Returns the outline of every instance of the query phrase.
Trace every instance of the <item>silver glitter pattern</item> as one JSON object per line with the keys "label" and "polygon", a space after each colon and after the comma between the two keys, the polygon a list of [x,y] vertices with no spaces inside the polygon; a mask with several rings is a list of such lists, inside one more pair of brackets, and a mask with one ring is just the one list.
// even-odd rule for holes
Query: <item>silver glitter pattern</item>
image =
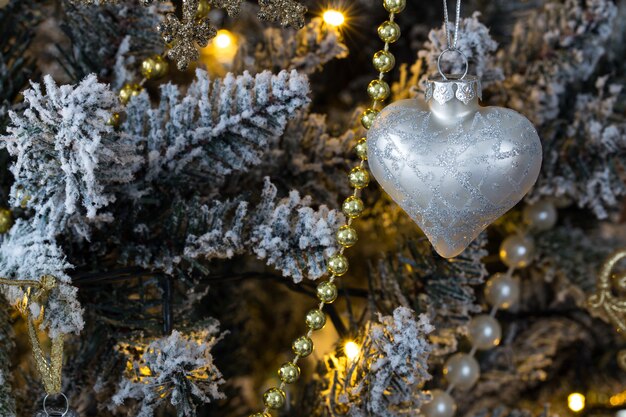
{"label": "silver glitter pattern", "polygon": [[372,173],[384,189],[422,229],[440,255],[450,257],[458,255],[491,223],[519,202],[536,181],[540,170],[542,155],[540,140],[531,122],[513,110],[496,107],[480,107],[476,98],[467,105],[461,104],[459,100],[449,101],[443,106],[429,106],[422,100],[402,100],[391,105],[381,111],[367,136],[369,162]]}

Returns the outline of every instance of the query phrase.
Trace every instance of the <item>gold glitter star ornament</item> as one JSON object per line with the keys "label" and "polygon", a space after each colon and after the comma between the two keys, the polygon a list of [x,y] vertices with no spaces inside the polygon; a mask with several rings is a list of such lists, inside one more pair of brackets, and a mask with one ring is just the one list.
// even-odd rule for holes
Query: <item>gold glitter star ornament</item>
{"label": "gold glitter star ornament", "polygon": [[178,70],[184,71],[188,67],[189,63],[198,60],[199,54],[196,44],[201,47],[206,47],[210,39],[216,36],[217,30],[211,25],[209,20],[205,18],[196,19],[196,15],[198,8],[199,0],[183,0],[183,16],[181,21],[175,14],[167,14],[163,22],[158,25],[157,29],[167,44],[173,44],[167,54],[168,58],[176,62]]}
{"label": "gold glitter star ornament", "polygon": [[305,21],[304,15],[306,14],[307,8],[296,1],[292,0],[259,0],[260,11],[259,11],[258,16],[260,19],[273,22],[278,22],[283,26],[290,26],[297,29],[304,27]]}
{"label": "gold glitter star ornament", "polygon": [[[305,24],[305,15],[308,11],[306,7],[294,0],[258,0],[260,8],[258,15],[259,19],[273,22],[278,22],[283,26],[290,26],[297,29],[301,29]],[[229,16],[233,17],[239,14],[241,6],[242,0],[208,0],[213,7],[225,9]]]}

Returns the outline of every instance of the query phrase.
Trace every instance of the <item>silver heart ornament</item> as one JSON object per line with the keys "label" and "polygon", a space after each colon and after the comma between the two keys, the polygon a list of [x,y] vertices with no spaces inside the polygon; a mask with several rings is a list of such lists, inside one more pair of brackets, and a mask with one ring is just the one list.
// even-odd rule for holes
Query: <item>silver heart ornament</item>
{"label": "silver heart ornament", "polygon": [[379,113],[367,135],[368,160],[372,174],[384,189],[420,227],[440,255],[447,258],[457,256],[490,224],[517,204],[537,181],[542,161],[542,146],[536,130],[529,120],[513,110],[500,107],[481,107],[478,102],[481,93],[479,80],[475,77],[467,76],[461,79],[439,78],[429,80],[424,99],[401,100],[390,105]]}

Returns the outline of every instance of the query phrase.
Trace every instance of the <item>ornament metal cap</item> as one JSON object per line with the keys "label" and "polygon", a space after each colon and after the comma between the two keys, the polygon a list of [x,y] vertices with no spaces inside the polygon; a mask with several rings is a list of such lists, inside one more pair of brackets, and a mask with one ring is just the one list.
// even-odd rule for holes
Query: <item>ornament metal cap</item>
{"label": "ornament metal cap", "polygon": [[459,74],[451,74],[453,75],[431,77],[426,81],[425,96],[426,103],[432,99],[442,105],[455,98],[462,102],[466,105],[477,97],[482,100],[482,92],[480,80],[475,76]]}

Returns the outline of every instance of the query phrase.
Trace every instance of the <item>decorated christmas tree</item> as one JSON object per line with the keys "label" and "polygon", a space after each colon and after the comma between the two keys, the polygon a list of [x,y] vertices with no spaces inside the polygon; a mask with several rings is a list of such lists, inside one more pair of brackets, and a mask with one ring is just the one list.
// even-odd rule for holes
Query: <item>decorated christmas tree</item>
{"label": "decorated christmas tree", "polygon": [[0,416],[185,416],[437,417],[626,416],[626,229],[622,226],[626,188],[625,2],[606,0],[572,0],[429,2],[398,0],[309,1],[303,0],[183,0],[179,1],[121,0],[0,0]]}

